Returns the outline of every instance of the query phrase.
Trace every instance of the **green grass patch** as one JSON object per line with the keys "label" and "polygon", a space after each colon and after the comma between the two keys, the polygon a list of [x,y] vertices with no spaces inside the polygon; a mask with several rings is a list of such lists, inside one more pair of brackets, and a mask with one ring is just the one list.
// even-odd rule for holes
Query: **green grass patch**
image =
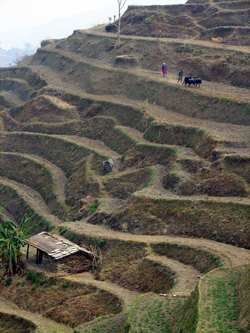
{"label": "green grass patch", "polygon": [[239,297],[240,317],[240,322],[242,329],[242,331],[250,332],[250,265],[243,267],[241,271],[240,272],[240,278],[238,287],[239,291]]}
{"label": "green grass patch", "polygon": [[186,300],[182,310],[180,313],[180,318],[179,327],[181,327],[181,329],[176,333],[186,333],[184,332],[192,333],[196,333],[197,324],[198,320],[198,289],[196,288],[189,298]]}
{"label": "green grass patch", "polygon": [[128,321],[130,328],[129,333],[170,333],[177,332],[177,327],[179,324],[179,315],[182,311],[185,300],[180,298],[178,299],[167,299],[153,295],[148,296],[139,296],[130,307],[128,314]]}
{"label": "green grass patch", "polygon": [[239,271],[220,270],[207,275],[202,282],[201,289],[201,294],[199,318],[199,323],[197,333],[205,332],[208,333],[212,332],[223,333],[239,333],[241,332],[238,320],[239,318],[238,293],[237,289],[239,277]]}
{"label": "green grass patch", "polygon": [[154,180],[157,175],[157,169],[153,167],[149,167],[146,169],[148,173],[148,178],[144,183],[144,188],[146,188],[152,186],[154,182]]}
{"label": "green grass patch", "polygon": [[87,209],[89,213],[94,214],[95,214],[99,206],[99,202],[98,201],[94,201],[96,202],[91,203],[88,207]]}
{"label": "green grass patch", "polygon": [[56,283],[55,282],[52,278],[46,278],[44,274],[37,272],[33,271],[30,271],[26,272],[26,280],[30,282],[31,282],[32,285],[36,287],[42,287],[40,286],[46,287],[51,286]]}
{"label": "green grass patch", "polygon": [[97,319],[88,324],[79,327],[75,329],[74,333],[129,333],[128,329],[129,329],[126,318],[126,314],[122,313],[114,316],[102,317]]}
{"label": "green grass patch", "polygon": [[136,297],[126,312],[118,315],[100,318],[88,324],[83,325],[76,328],[74,333],[181,333],[179,332],[195,333],[197,321],[197,306],[198,294],[196,290],[189,299],[178,297],[180,298],[166,298],[151,294],[143,295]]}

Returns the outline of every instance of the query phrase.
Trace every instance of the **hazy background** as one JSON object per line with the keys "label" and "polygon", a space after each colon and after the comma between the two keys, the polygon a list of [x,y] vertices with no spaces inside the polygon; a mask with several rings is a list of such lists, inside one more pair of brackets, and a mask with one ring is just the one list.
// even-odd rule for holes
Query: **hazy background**
{"label": "hazy background", "polygon": [[[0,48],[23,48],[26,43],[37,46],[41,40],[49,38],[60,38],[71,34],[74,29],[86,28],[99,23],[108,22],[108,17],[116,14],[117,8],[117,4],[116,0],[72,0],[68,1],[64,0],[0,0]],[[148,5],[185,3],[187,0],[128,0],[127,5]]]}
{"label": "hazy background", "polygon": [[[68,1],[64,0],[0,0],[0,67],[10,66],[14,65],[25,56],[33,54],[39,46],[41,41],[45,39],[66,37],[71,34],[76,29],[84,29],[102,23],[108,23],[109,17],[113,17],[117,12],[117,0],[72,0]],[[126,5],[162,5],[184,3],[187,1],[185,0],[128,0]]]}

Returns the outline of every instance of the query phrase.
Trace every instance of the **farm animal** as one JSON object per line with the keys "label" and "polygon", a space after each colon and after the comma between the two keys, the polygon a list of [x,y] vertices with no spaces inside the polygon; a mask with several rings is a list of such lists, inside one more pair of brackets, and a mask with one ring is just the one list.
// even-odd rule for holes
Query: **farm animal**
{"label": "farm animal", "polygon": [[186,87],[188,85],[189,87],[193,85],[193,86],[198,87],[200,87],[202,83],[202,80],[200,78],[196,77],[187,76],[189,77],[185,77],[183,83]]}

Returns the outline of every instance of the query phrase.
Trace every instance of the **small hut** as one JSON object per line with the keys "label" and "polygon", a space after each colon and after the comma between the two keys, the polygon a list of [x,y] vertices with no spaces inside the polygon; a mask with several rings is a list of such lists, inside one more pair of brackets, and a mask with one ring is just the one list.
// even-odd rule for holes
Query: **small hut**
{"label": "small hut", "polygon": [[80,254],[92,261],[93,257],[94,259],[94,254],[86,248],[81,247],[74,243],[60,236],[55,234],[51,234],[47,232],[42,232],[33,236],[26,240],[27,248],[27,252],[26,257],[29,258],[29,251],[30,247],[36,248],[36,262],[38,265],[42,264],[43,258],[44,255],[48,257],[54,261],[58,261],[65,258],[76,254]]}

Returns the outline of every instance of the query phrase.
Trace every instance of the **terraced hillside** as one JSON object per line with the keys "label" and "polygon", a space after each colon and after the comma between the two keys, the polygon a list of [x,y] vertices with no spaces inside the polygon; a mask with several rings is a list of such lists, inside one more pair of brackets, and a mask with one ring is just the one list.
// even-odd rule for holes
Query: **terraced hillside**
{"label": "terraced hillside", "polygon": [[250,23],[249,16],[250,6],[249,1],[243,0],[235,0],[231,1],[221,0],[189,0],[186,4],[182,5],[162,6],[130,6],[123,17],[123,30],[124,34],[151,36],[158,37],[184,38],[212,40],[229,44],[250,45],[249,35]]}
{"label": "terraced hillside", "polygon": [[[249,1],[241,0],[228,1],[220,0],[189,0],[185,5],[157,6],[129,6],[122,19],[122,32],[134,38],[127,39],[124,49],[129,47],[130,53],[134,55],[143,66],[154,67],[163,60],[168,63],[171,68],[182,69],[188,74],[192,73],[212,81],[220,81],[238,86],[250,87],[249,54],[246,46],[250,44],[249,35],[250,23],[249,19],[250,7]],[[104,40],[102,44],[109,48],[108,42]],[[155,61],[151,63],[149,53]],[[143,43],[146,37],[149,43]]]}
{"label": "terraced hillside", "polygon": [[[2,99],[0,113],[0,187],[1,221],[7,217],[19,224],[23,216],[30,216],[30,234],[45,230],[52,230],[81,245],[96,249],[102,259],[97,269],[88,268],[83,272],[74,274],[64,271],[54,271],[52,266],[35,267],[31,262],[27,262],[27,272],[22,276],[0,282],[0,332],[32,332],[53,333],[57,332],[104,333],[206,333],[248,332],[250,327],[249,290],[250,238],[250,90],[229,83],[224,75],[220,81],[205,81],[200,89],[184,87],[176,84],[174,62],[167,80],[161,78],[156,70],[160,60],[150,51],[156,43],[171,52],[176,45],[181,48],[197,46],[205,52],[200,55],[205,63],[207,56],[217,52],[223,57],[234,51],[237,60],[234,45],[228,48],[195,40],[187,42],[162,39],[123,36],[120,48],[115,48],[114,36],[97,30],[76,32],[67,39],[44,43],[31,60],[16,68],[0,69]],[[116,56],[138,53],[143,45],[147,59],[135,67],[116,65]],[[113,158],[114,170],[106,175],[102,169],[102,161]],[[249,56],[250,49],[246,46],[237,53],[241,58]],[[91,197],[91,203],[84,204]]]}

